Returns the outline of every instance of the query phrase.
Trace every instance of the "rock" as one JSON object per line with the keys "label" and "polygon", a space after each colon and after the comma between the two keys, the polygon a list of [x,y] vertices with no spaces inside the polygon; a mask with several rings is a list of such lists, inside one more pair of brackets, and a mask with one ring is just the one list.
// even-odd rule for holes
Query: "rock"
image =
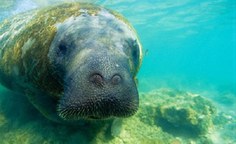
{"label": "rock", "polygon": [[173,134],[182,133],[189,134],[194,137],[200,135],[205,134],[212,128],[213,124],[213,118],[216,113],[216,109],[209,100],[197,94],[191,94],[193,93],[164,89],[160,90],[154,91],[147,96],[149,100],[145,101],[150,101],[153,108],[151,113],[156,116],[156,124],[162,128],[163,130]]}

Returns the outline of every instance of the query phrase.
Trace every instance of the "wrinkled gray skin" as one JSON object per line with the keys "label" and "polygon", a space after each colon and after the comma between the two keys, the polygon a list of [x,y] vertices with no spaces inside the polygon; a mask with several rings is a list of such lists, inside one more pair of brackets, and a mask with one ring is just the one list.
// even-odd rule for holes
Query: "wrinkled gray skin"
{"label": "wrinkled gray skin", "polygon": [[131,67],[136,70],[139,65],[140,50],[136,34],[123,22],[119,20],[105,10],[102,10],[96,17],[86,14],[87,13],[75,18],[70,18],[64,22],[57,25],[58,30],[50,49],[48,56],[57,69],[61,70],[61,74],[64,78],[64,93],[58,104],[58,115],[65,120],[77,120],[81,118],[88,119],[104,119],[112,117],[127,117],[132,115],[137,111],[139,101],[137,88],[134,79],[136,72],[131,70]]}
{"label": "wrinkled gray skin", "polygon": [[[97,53],[91,53],[86,56],[89,56],[85,58],[86,63],[78,64],[78,67],[70,73],[66,75],[65,84],[65,93],[60,101],[59,108],[59,115],[64,118],[69,119],[76,119],[80,117],[87,118],[97,119],[101,118],[105,118],[113,116],[122,117],[130,116],[136,112],[138,107],[138,94],[136,86],[131,76],[128,65],[127,66],[128,61],[123,57],[118,58],[113,54],[107,53],[107,51],[101,51]],[[116,66],[115,63],[119,63],[119,66]],[[71,115],[70,113],[76,113]]]}

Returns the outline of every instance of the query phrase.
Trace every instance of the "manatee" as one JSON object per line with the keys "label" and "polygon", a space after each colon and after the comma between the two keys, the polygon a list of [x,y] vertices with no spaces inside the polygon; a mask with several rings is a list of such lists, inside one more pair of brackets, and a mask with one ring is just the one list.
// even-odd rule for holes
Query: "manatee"
{"label": "manatee", "polygon": [[129,22],[122,16],[118,13],[100,6],[84,3],[66,3],[58,5],[34,10],[19,14],[3,21],[0,25],[0,81],[2,85],[13,91],[20,93],[28,99],[31,104],[47,118],[56,122],[77,121],[87,119],[99,119],[122,118],[132,116],[138,109],[139,103],[139,99],[136,81],[136,75],[140,68],[142,60],[142,48],[136,32]]}

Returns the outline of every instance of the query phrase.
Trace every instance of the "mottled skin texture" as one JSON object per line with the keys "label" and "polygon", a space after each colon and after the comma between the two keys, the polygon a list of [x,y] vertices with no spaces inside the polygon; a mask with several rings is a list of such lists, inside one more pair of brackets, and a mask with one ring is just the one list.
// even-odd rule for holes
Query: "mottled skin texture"
{"label": "mottled skin texture", "polygon": [[134,114],[138,108],[138,93],[135,81],[135,77],[141,64],[142,55],[140,43],[131,25],[118,14],[98,6],[87,4],[73,3],[69,3],[21,14],[5,21],[0,26],[0,82],[8,88],[26,95],[29,100],[43,115],[52,120],[62,122],[66,120],[93,119],[101,119],[113,117],[126,117]]}

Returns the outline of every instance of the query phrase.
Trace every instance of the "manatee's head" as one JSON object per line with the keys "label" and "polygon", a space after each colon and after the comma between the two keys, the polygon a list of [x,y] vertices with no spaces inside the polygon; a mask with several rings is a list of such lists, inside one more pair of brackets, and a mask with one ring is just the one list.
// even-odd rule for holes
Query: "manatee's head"
{"label": "manatee's head", "polygon": [[134,78],[130,70],[129,63],[128,59],[124,56],[117,55],[104,51],[97,52],[90,49],[86,49],[81,52],[80,56],[80,63],[76,66],[74,65],[70,72],[67,73],[65,80],[65,90],[63,96],[59,102],[58,109],[59,116],[63,118],[68,120],[72,119],[74,120],[82,118],[93,119],[102,119],[112,117],[127,117],[133,115],[137,111],[139,102],[137,88],[135,83]]}
{"label": "manatee's head", "polygon": [[87,119],[103,119],[113,117],[127,117],[133,115],[138,109],[139,101],[137,87],[134,79],[140,64],[141,49],[136,34],[129,25],[117,18],[108,11],[102,10],[96,14],[98,15],[90,15],[86,13],[74,18],[74,17],[67,19],[62,23],[57,25],[57,31],[49,52],[49,57],[56,69],[55,71],[63,71],[62,75],[64,91],[58,103],[58,115],[65,120],[77,120],[82,118]]}

